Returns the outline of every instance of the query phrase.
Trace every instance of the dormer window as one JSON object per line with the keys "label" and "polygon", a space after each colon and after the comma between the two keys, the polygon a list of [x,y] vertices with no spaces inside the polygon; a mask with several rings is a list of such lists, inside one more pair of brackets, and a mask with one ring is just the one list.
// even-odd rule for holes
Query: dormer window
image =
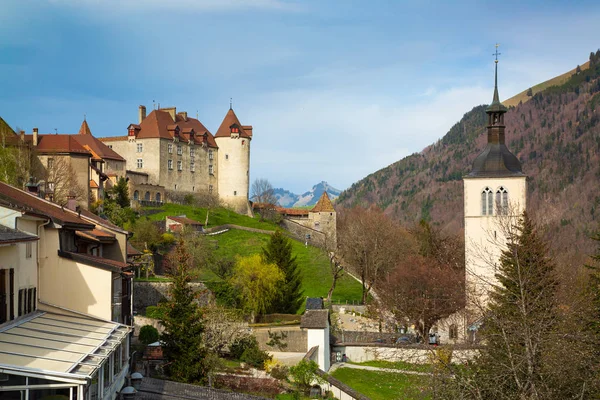
{"label": "dormer window", "polygon": [[231,133],[239,133],[239,128],[237,127],[232,127],[231,129]]}
{"label": "dormer window", "polygon": [[128,131],[128,136],[135,136],[135,130],[132,128],[131,127]]}

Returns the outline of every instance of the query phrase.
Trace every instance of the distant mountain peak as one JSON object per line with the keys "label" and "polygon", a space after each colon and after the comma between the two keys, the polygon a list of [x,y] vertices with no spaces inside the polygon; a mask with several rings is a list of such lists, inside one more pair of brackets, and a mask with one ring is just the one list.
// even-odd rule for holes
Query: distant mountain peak
{"label": "distant mountain peak", "polygon": [[294,207],[311,206],[315,205],[323,193],[323,192],[327,192],[329,198],[333,201],[340,195],[341,191],[331,186],[326,181],[322,181],[314,185],[310,190],[309,190],[300,195],[294,193],[282,188],[278,188],[274,189],[274,194],[276,197],[280,206],[289,208]]}

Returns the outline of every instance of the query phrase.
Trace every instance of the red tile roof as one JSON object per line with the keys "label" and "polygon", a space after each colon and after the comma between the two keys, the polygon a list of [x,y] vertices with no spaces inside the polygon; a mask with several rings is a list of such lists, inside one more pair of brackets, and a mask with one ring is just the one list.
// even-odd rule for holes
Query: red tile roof
{"label": "red tile roof", "polygon": [[111,270],[115,271],[119,271],[131,268],[127,263],[120,262],[115,260],[107,259],[102,257],[94,256],[88,254],[62,251],[58,251],[58,256],[71,259],[74,261],[83,263],[89,265]]}
{"label": "red tile roof", "polygon": [[99,188],[99,186],[94,180],[90,180],[89,183],[90,188]]}
{"label": "red tile roof", "polygon": [[84,148],[87,146],[91,153],[100,157],[99,158],[126,162],[125,159],[98,139],[93,136],[86,121],[84,120],[79,131],[78,135],[73,135],[74,139]]}
{"label": "red tile roof", "polygon": [[197,221],[181,216],[167,216],[166,218],[184,225],[203,225],[203,224]]}
{"label": "red tile roof", "polygon": [[97,229],[94,229],[90,231],[76,231],[76,235],[80,237],[95,241],[102,242],[113,242],[117,239],[114,234]]}
{"label": "red tile roof", "polygon": [[62,225],[72,225],[84,230],[89,229],[93,229],[94,225],[78,217],[76,213],[43,199],[2,182],[0,182],[0,202],[8,205],[12,208],[45,216]]}
{"label": "red tile roof", "polygon": [[323,192],[322,196],[320,198],[311,211],[312,212],[335,212],[335,210],[328,196],[327,192]]}
{"label": "red tile roof", "polygon": [[127,256],[134,256],[141,255],[144,254],[137,249],[128,241],[127,244]]}
{"label": "red tile roof", "polygon": [[[90,154],[79,142],[75,140],[75,135],[63,134],[40,134],[38,137],[38,144],[35,148],[38,153],[73,153],[89,155]],[[29,143],[33,143],[33,135],[25,135],[25,141]]]}
{"label": "red tile roof", "polygon": [[252,126],[243,126],[240,122],[233,110],[230,108],[227,113],[225,117],[217,131],[215,137],[230,137],[231,133],[231,129],[232,125],[236,125],[239,129],[239,133],[240,137],[252,139]]}

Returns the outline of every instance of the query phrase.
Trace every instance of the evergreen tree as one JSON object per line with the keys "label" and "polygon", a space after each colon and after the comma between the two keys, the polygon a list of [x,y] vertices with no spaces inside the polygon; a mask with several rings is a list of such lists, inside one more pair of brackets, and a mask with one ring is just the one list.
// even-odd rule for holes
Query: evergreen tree
{"label": "evergreen tree", "polygon": [[547,247],[536,231],[535,226],[525,212],[516,227],[516,232],[508,235],[506,250],[502,252],[496,275],[498,282],[491,291],[489,304],[481,333],[486,345],[478,364],[477,379],[484,398],[529,399],[550,398],[550,380],[549,372],[544,363],[550,343],[556,339],[553,334],[557,326],[558,310],[556,298],[557,282],[554,271],[555,267],[552,261],[547,255]]}
{"label": "evergreen tree", "polygon": [[192,278],[190,272],[192,268],[191,258],[186,249],[182,238],[168,260],[169,270],[168,274],[173,280],[169,291],[170,297],[168,302],[161,304],[161,310],[164,317],[160,320],[166,331],[160,336],[163,343],[163,352],[168,362],[166,366],[166,373],[175,381],[190,383],[205,383],[210,371],[209,358],[203,340],[204,325],[201,311],[196,299],[196,295],[189,284]]}
{"label": "evergreen tree", "polygon": [[113,198],[116,202],[121,208],[125,208],[130,207],[130,203],[127,180],[123,177],[120,177],[114,186],[112,190],[113,194]]}
{"label": "evergreen tree", "polygon": [[276,231],[271,237],[269,243],[262,249],[264,258],[266,262],[275,264],[284,273],[284,282],[281,287],[279,295],[273,304],[272,309],[275,312],[294,314],[297,312],[303,300],[303,292],[301,286],[301,278],[298,264],[295,256],[292,255],[292,242],[280,231]]}

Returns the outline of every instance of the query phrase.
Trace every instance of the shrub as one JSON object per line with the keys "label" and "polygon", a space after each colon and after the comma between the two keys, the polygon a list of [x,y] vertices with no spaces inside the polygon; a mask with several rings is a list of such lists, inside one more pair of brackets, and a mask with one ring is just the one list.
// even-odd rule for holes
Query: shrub
{"label": "shrub", "polygon": [[289,371],[293,381],[294,385],[300,390],[304,392],[308,392],[314,381],[322,384],[325,380],[316,374],[319,368],[318,364],[312,360],[306,361],[308,360],[303,359],[295,366],[291,367]]}
{"label": "shrub", "polygon": [[161,237],[162,244],[166,246],[169,246],[175,243],[175,238],[173,234],[169,233],[163,233]]}
{"label": "shrub", "polygon": [[253,347],[258,347],[257,339],[253,336],[246,336],[233,343],[230,347],[230,351],[231,357],[235,359],[240,360],[242,355],[246,349]]}
{"label": "shrub", "polygon": [[239,360],[247,364],[259,369],[263,369],[266,361],[271,359],[271,356],[266,352],[257,347],[253,347],[247,348],[241,356]]}
{"label": "shrub", "polygon": [[151,325],[145,325],[140,329],[139,338],[138,338],[140,342],[146,345],[156,342],[159,338],[159,334],[158,330]]}
{"label": "shrub", "polygon": [[289,368],[278,361],[274,359],[270,359],[264,362],[264,370],[268,373],[274,378],[280,380],[285,380],[287,377],[289,372]]}

